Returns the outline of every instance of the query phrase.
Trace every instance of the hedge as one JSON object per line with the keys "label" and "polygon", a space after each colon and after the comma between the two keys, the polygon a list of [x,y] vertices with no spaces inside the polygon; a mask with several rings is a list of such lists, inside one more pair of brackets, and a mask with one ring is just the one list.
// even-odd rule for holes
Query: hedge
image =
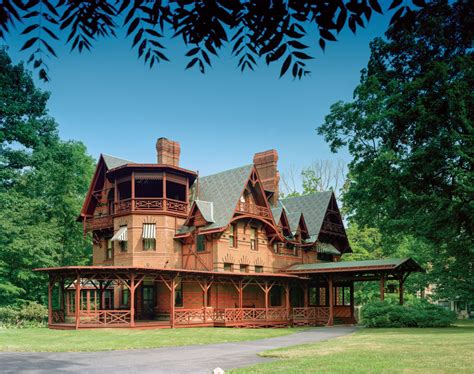
{"label": "hedge", "polygon": [[46,307],[38,303],[30,302],[20,307],[8,306],[0,307],[0,328],[11,328],[34,327],[42,327],[46,325],[48,317],[48,311]]}
{"label": "hedge", "polygon": [[408,305],[404,305],[392,304],[388,302],[372,302],[362,307],[361,314],[362,324],[366,327],[449,327],[456,319],[455,313],[436,305],[431,304],[424,300],[419,300]]}

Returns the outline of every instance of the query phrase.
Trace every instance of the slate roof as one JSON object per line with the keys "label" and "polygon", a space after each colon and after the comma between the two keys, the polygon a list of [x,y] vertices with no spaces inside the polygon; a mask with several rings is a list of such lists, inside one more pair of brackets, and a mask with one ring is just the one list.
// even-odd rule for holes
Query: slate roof
{"label": "slate roof", "polygon": [[288,223],[290,227],[290,229],[293,235],[296,234],[300,220],[301,216],[301,211],[297,211],[293,212],[287,212]]}
{"label": "slate roof", "polygon": [[398,258],[392,258],[390,259],[371,260],[359,261],[329,262],[306,264],[297,264],[292,266],[285,270],[285,272],[328,272],[326,271],[342,272],[355,271],[361,269],[385,269],[390,270],[402,267],[409,268],[413,271],[424,271],[417,262],[410,258],[396,259]]}
{"label": "slate roof", "polygon": [[214,222],[204,227],[205,230],[221,228],[229,224],[238,201],[245,186],[245,184],[250,175],[253,165],[251,164],[240,167],[215,174],[199,178],[199,188],[197,200],[202,200],[213,203],[213,214]]}
{"label": "slate roof", "polygon": [[132,161],[127,160],[104,154],[102,154],[102,156],[106,165],[107,169],[110,170],[123,165],[133,163]]}
{"label": "slate roof", "polygon": [[[299,221],[299,215],[303,212],[304,217],[310,236],[318,236],[331,198],[333,193],[332,191],[327,191],[323,192],[318,192],[303,196],[293,197],[280,200],[279,205],[285,209],[290,222],[291,231],[294,231],[290,216],[297,216],[293,213],[298,213],[298,217],[296,223],[296,228]],[[296,218],[293,218],[293,223],[294,221]]]}
{"label": "slate roof", "polygon": [[206,201],[200,200],[194,200],[195,203],[202,215],[205,220],[210,223],[214,222],[214,215],[213,202]]}

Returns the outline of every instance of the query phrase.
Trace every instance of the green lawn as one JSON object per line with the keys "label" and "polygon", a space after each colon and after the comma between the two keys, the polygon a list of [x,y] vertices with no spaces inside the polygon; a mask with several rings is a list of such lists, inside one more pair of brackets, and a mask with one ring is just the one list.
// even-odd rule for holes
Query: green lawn
{"label": "green lawn", "polygon": [[474,373],[474,321],[459,321],[457,326],[449,328],[403,329],[362,329],[350,335],[325,342],[263,352],[261,356],[281,358],[279,360],[232,371],[232,373]]}
{"label": "green lawn", "polygon": [[0,351],[95,351],[125,349],[154,348],[169,346],[174,346],[198,344],[206,344],[252,340],[286,335],[302,330],[294,328],[268,329],[242,329],[220,328],[190,328],[172,329],[140,330],[118,329],[72,330],[52,330],[45,328],[27,328],[23,329],[0,329]]}

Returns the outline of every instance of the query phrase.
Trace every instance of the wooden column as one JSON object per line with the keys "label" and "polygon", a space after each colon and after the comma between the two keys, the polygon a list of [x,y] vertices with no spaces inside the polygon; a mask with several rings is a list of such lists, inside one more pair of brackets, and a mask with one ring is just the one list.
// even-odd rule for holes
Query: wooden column
{"label": "wooden column", "polygon": [[[173,329],[174,327],[174,321],[175,303],[175,293],[176,283],[175,278],[177,277],[172,277],[170,285],[170,324]],[[184,300],[184,296],[183,294],[183,298]]]}
{"label": "wooden column", "polygon": [[102,310],[104,309],[104,292],[103,281],[99,281],[99,309]]}
{"label": "wooden column", "polygon": [[333,326],[334,322],[334,291],[332,275],[329,275],[328,281],[329,293],[329,315],[328,326]]}
{"label": "wooden column", "polygon": [[350,286],[350,300],[351,318],[354,323],[355,323],[354,314],[354,304],[355,306],[354,299],[354,283],[352,282]]}
{"label": "wooden column", "polygon": [[309,305],[309,290],[308,285],[309,284],[305,283],[303,288],[304,290],[304,306],[306,309]]}
{"label": "wooden column", "polygon": [[238,294],[239,292],[239,302],[238,306],[240,309],[243,308],[243,282],[241,279],[239,282]]}
{"label": "wooden column", "polygon": [[133,327],[135,326],[135,273],[131,273],[130,286],[130,326]]}
{"label": "wooden column", "polygon": [[133,171],[132,170],[131,177],[131,211],[134,211],[135,209],[135,176]]}
{"label": "wooden column", "polygon": [[65,283],[64,278],[61,278],[60,284],[61,296],[61,308],[63,312],[65,319],[66,313],[66,302],[65,298],[66,294],[65,287]]}
{"label": "wooden column", "polygon": [[167,209],[167,197],[166,180],[166,172],[163,172],[163,210],[166,211]]}
{"label": "wooden column", "polygon": [[400,278],[399,281],[399,304],[402,305],[404,304],[404,285],[403,278]]}
{"label": "wooden column", "polygon": [[290,321],[291,312],[290,297],[290,287],[288,283],[287,283],[284,285],[285,289],[285,300],[287,311],[288,316],[287,317],[289,323]]}
{"label": "wooden column", "polygon": [[116,180],[114,180],[114,200],[113,209],[113,213],[116,213],[116,209],[118,202],[118,185]]}
{"label": "wooden column", "polygon": [[75,328],[78,329],[80,324],[80,319],[81,299],[81,286],[80,282],[81,280],[79,271],[77,274],[75,292]]}
{"label": "wooden column", "polygon": [[380,301],[384,302],[384,296],[385,280],[385,276],[383,273],[380,279]]}
{"label": "wooden column", "polygon": [[53,278],[50,274],[49,276],[48,285],[48,325],[51,325],[52,323],[52,294],[53,282]]}

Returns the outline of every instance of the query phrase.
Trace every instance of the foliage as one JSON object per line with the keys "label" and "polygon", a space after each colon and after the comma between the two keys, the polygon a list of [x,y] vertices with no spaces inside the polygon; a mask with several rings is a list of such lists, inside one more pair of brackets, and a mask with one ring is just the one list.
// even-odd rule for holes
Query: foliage
{"label": "foliage", "polygon": [[[0,3],[0,38],[15,29],[18,24],[24,23],[21,34],[27,38],[21,50],[32,50],[29,60],[38,71],[41,79],[48,80],[45,57],[57,56],[52,43],[60,42],[70,45],[72,50],[90,50],[99,38],[116,36],[120,24],[126,30],[127,37],[133,38],[132,45],[138,52],[138,56],[151,67],[160,62],[169,60],[164,51],[167,30],[171,30],[173,37],[180,37],[189,49],[186,55],[190,60],[185,69],[196,66],[203,74],[207,66],[211,66],[211,55],[217,56],[220,49],[225,45],[232,46],[232,53],[238,60],[240,70],[253,69],[260,57],[268,64],[282,60],[280,76],[291,71],[293,78],[299,78],[309,73],[305,63],[313,57],[306,52],[312,40],[318,40],[319,47],[324,50],[327,41],[336,41],[336,35],[347,25],[354,33],[369,21],[373,12],[382,13],[382,8],[378,0],[351,1],[274,1],[192,1],[172,0],[167,2],[118,0],[113,2],[99,1],[82,2],[78,1],[52,0],[31,1],[11,0]],[[396,24],[409,21],[412,17],[411,6],[403,4],[401,0],[392,0],[388,9],[393,12],[392,23]],[[415,7],[425,6],[425,0],[411,0]]]}
{"label": "foliage", "polygon": [[228,371],[232,373],[247,373],[251,374],[278,373],[353,373],[357,374],[376,373],[449,373],[454,374],[471,372],[474,365],[474,356],[468,353],[474,349],[474,321],[461,320],[457,322],[455,327],[441,328],[394,328],[360,329],[349,335],[316,343],[288,347],[262,352],[261,356],[278,359],[244,368]]}
{"label": "foliage", "polygon": [[349,166],[349,179],[343,201],[351,220],[362,226],[376,226],[387,242],[399,243],[401,238],[408,238],[410,248],[415,249],[415,244],[420,245],[422,261],[428,265],[430,282],[437,285],[437,296],[466,300],[474,297],[474,286],[472,282],[474,275],[474,206],[473,193],[474,179],[473,166],[474,152],[473,103],[474,62],[472,46],[473,34],[473,8],[467,3],[449,4],[445,1],[436,1],[414,15],[414,21],[398,28],[391,27],[386,34],[386,39],[376,39],[371,44],[371,56],[367,68],[363,72],[352,102],[334,104],[318,131],[329,143],[333,151],[346,146],[354,159]]}
{"label": "foliage", "polygon": [[0,94],[3,105],[0,110],[0,200],[0,305],[19,303],[23,300],[35,300],[44,303],[46,283],[42,275],[32,272],[33,268],[52,266],[82,264],[88,261],[90,246],[83,238],[81,225],[74,221],[79,210],[93,171],[93,161],[86,153],[86,149],[81,143],[61,141],[57,134],[57,126],[53,119],[47,115],[46,103],[49,95],[35,88],[30,74],[26,72],[22,64],[13,65],[4,48],[0,53]]}
{"label": "foliage", "polygon": [[419,300],[409,305],[399,305],[387,302],[374,302],[364,305],[361,310],[362,322],[364,326],[369,327],[447,327],[453,324],[456,319],[455,313],[436,305],[431,304],[424,300]]}
{"label": "foliage", "polygon": [[48,311],[46,307],[40,304],[33,302],[29,302],[20,307],[16,307],[10,306],[0,307],[0,327],[18,328],[33,327],[38,327],[45,326],[48,316]]}

